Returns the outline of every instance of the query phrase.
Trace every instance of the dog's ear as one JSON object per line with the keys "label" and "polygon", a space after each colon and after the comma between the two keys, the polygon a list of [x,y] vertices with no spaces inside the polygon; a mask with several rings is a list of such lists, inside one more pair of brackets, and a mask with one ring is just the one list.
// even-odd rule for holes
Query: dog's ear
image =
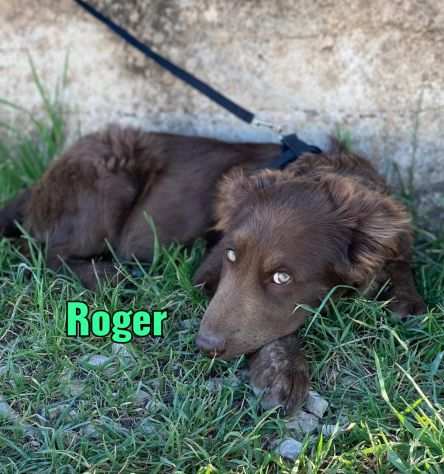
{"label": "dog's ear", "polygon": [[216,222],[215,229],[219,231],[226,231],[234,222],[237,216],[243,212],[248,214],[248,208],[250,204],[266,195],[270,187],[277,183],[288,181],[295,178],[291,173],[269,170],[264,170],[256,174],[250,176],[245,174],[243,170],[239,169],[234,169],[223,177],[218,187],[215,202],[215,212]]}
{"label": "dog's ear", "polygon": [[236,170],[225,175],[219,183],[216,194],[215,201],[215,206],[214,210],[216,222],[214,228],[219,231],[226,231],[236,211],[236,207],[241,206],[244,198],[247,193],[247,178],[241,170]]}
{"label": "dog's ear", "polygon": [[386,260],[399,258],[400,248],[405,248],[405,241],[411,241],[411,231],[409,215],[404,206],[389,196],[368,189],[349,178],[327,177],[322,180],[322,186],[326,187],[335,209],[334,218],[348,236],[348,240],[343,262],[337,264],[337,270],[349,284],[365,283],[381,269]]}

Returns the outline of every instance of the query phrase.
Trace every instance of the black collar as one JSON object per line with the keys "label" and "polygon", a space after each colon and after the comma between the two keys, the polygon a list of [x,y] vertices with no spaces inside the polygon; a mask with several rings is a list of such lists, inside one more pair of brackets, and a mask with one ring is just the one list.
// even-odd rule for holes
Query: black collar
{"label": "black collar", "polygon": [[267,167],[271,169],[284,169],[288,164],[293,162],[297,160],[302,154],[307,153],[311,153],[318,154],[323,153],[321,149],[313,145],[309,145],[298,138],[296,134],[290,134],[282,137],[281,144],[281,152],[279,157],[271,162]]}

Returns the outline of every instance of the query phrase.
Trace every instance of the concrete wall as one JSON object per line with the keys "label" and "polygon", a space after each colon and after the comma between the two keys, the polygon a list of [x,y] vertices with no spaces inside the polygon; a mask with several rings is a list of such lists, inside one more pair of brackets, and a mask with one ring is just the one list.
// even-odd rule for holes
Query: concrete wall
{"label": "concrete wall", "polygon": [[[155,48],[218,88],[236,101],[318,145],[326,146],[328,136],[339,126],[350,131],[355,148],[366,153],[386,172],[392,159],[404,170],[414,163],[417,187],[429,189],[430,182],[435,183],[437,203],[442,196],[444,140],[444,1],[438,0],[150,0],[90,0]],[[0,0],[0,96],[35,110],[39,108],[39,100],[31,80],[27,51],[31,54],[44,81],[50,89],[62,72],[65,55],[70,52],[69,80],[64,99],[69,109],[70,130],[74,131],[80,122],[82,131],[93,130],[111,121],[127,122],[148,128],[214,136],[223,138],[261,141],[274,139],[268,132],[244,125],[131,50],[69,0]],[[0,109],[0,118],[4,119],[5,111]]]}

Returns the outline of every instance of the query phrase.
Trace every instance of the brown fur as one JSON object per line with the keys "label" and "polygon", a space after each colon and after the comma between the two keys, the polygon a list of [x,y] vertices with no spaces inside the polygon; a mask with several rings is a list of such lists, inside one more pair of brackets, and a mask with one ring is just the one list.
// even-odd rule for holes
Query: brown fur
{"label": "brown fur", "polygon": [[[122,259],[134,257],[148,262],[153,256],[154,238],[147,216],[153,218],[161,245],[176,241],[188,244],[214,227],[223,237],[210,251],[195,276],[195,283],[204,284],[213,296],[202,320],[197,343],[204,350],[228,359],[243,353],[251,354],[252,381],[266,390],[265,404],[284,404],[288,409],[300,403],[309,385],[306,364],[291,335],[303,322],[307,313],[300,305],[316,306],[332,287],[345,284],[365,289],[392,279],[392,308],[402,316],[423,311],[424,305],[415,288],[409,265],[412,239],[408,213],[402,205],[391,197],[383,180],[368,161],[335,147],[331,152],[319,155],[305,154],[283,171],[273,171],[265,168],[279,153],[279,146],[271,144],[231,144],[214,140],[144,132],[129,128],[113,128],[84,137],[53,163],[42,178],[33,188],[0,211],[0,232],[10,235],[15,218],[37,239],[48,244],[48,265],[55,270],[66,264],[91,288],[101,276],[117,277],[116,271],[107,255],[107,242]],[[292,278],[287,285],[276,285],[272,278],[276,271],[288,273]],[[235,263],[227,261],[227,249],[233,249],[237,255]]]}

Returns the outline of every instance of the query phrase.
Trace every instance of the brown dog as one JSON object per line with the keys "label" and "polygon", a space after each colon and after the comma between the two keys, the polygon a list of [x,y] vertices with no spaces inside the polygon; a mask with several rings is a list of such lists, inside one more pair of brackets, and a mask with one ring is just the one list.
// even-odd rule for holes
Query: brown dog
{"label": "brown dog", "polygon": [[309,384],[306,363],[292,334],[303,322],[307,313],[300,305],[317,306],[328,291],[337,285],[352,285],[364,290],[390,280],[392,284],[392,310],[402,316],[424,312],[425,306],[415,287],[409,264],[412,240],[408,212],[389,195],[385,183],[368,161],[337,148],[326,154],[317,155],[305,154],[283,171],[271,171],[265,167],[279,155],[279,146],[272,144],[232,144],[209,139],[178,136],[112,127],[106,131],[85,136],[53,163],[39,182],[0,211],[0,235],[16,234],[15,218],[38,240],[48,243],[48,266],[56,270],[64,263],[77,273],[86,286],[95,288],[97,276],[115,276],[117,272],[110,260],[106,260],[108,242],[120,257],[151,261],[155,238],[146,216],[152,217],[160,244],[178,241],[186,244],[203,235],[212,227],[221,232],[223,238],[212,248],[194,278],[214,294],[201,323],[197,344],[203,351],[227,358],[249,353],[252,382],[265,391],[265,406],[283,405],[290,410],[304,399]]}

